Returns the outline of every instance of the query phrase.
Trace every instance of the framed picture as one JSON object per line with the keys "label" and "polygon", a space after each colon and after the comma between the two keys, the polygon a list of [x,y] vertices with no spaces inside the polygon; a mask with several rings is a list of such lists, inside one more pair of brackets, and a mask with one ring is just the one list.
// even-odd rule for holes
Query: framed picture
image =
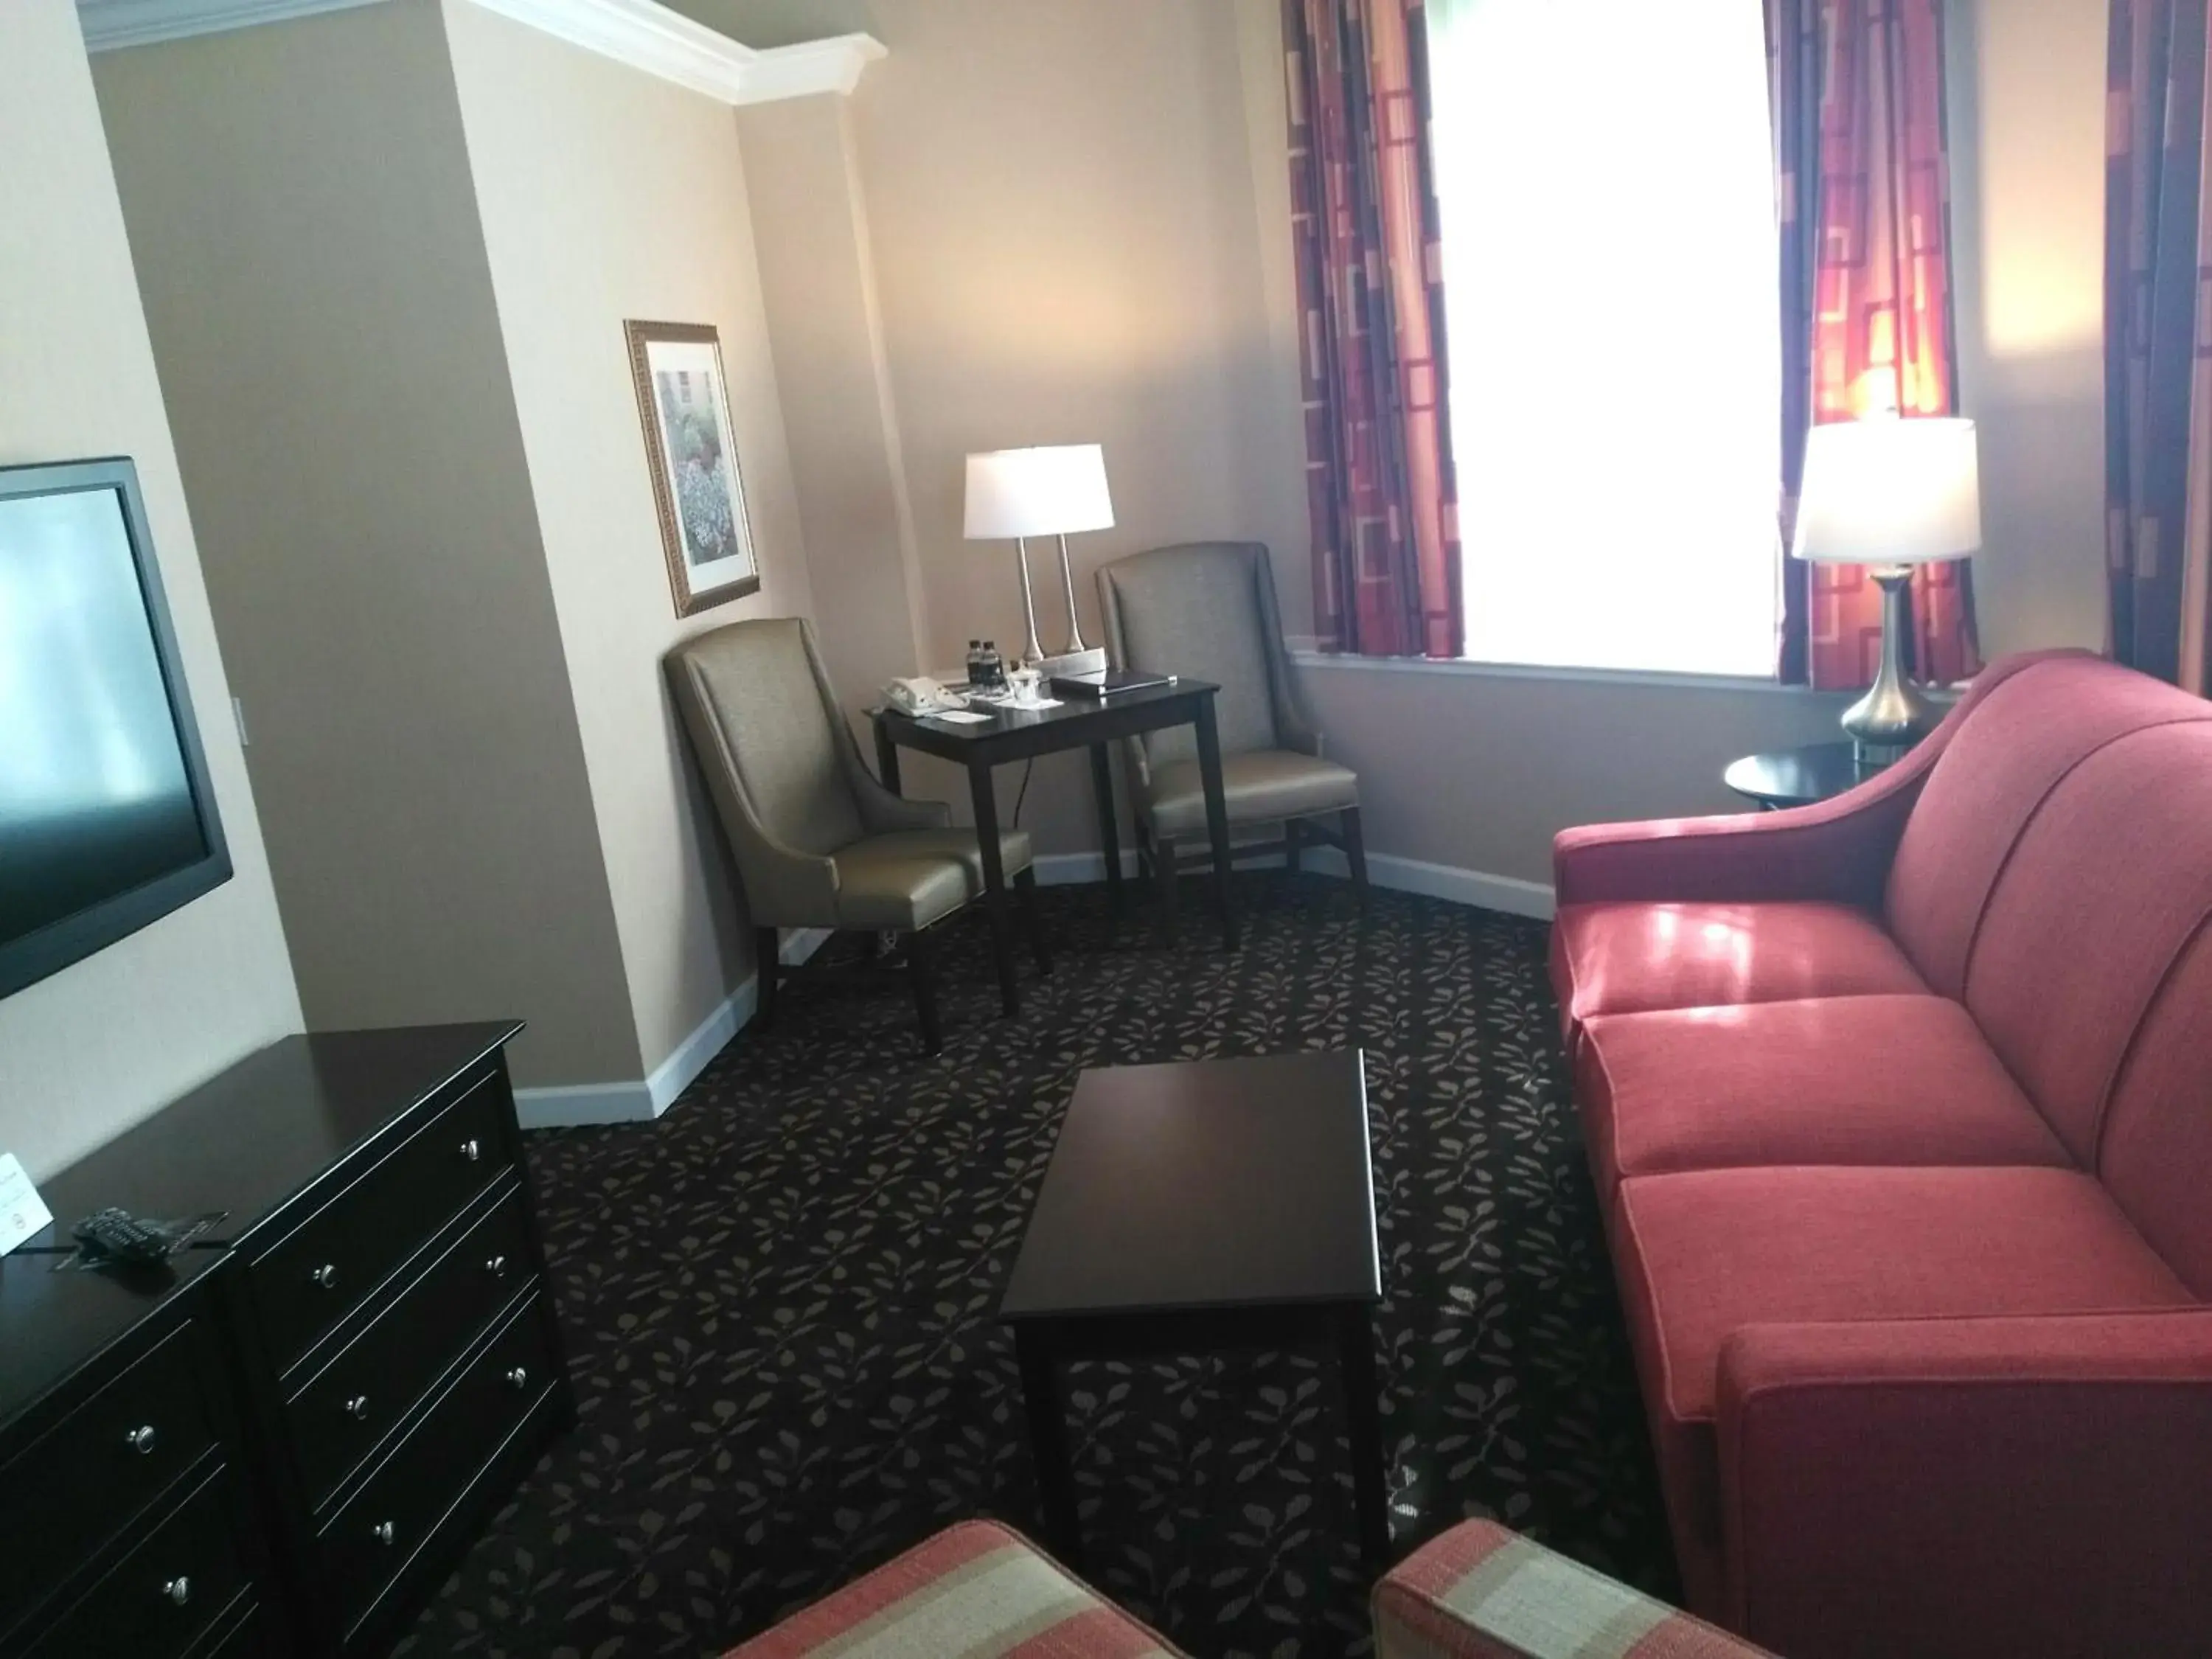
{"label": "framed picture", "polygon": [[759,590],[760,580],[730,420],[717,331],[713,326],[632,320],[625,329],[672,596],[678,616],[688,616]]}

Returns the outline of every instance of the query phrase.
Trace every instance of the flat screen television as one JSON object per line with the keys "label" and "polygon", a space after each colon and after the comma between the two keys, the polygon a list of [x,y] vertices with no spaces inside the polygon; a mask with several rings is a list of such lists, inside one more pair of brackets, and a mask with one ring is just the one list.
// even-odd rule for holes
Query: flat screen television
{"label": "flat screen television", "polygon": [[0,998],[14,993],[141,929],[228,879],[231,866],[164,597],[134,466],[129,459],[0,468]]}

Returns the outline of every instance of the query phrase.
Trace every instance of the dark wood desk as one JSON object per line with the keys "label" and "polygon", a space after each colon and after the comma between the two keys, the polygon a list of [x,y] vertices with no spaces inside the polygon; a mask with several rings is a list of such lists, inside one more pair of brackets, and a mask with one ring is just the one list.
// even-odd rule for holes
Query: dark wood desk
{"label": "dark wood desk", "polygon": [[1187,723],[1194,727],[1213,862],[1215,898],[1224,943],[1232,951],[1239,943],[1229,890],[1231,851],[1214,708],[1217,685],[1185,678],[1160,688],[1126,693],[1098,702],[1068,697],[1050,708],[1030,710],[981,706],[973,711],[989,714],[982,722],[954,723],[881,708],[872,712],[880,776],[887,787],[900,791],[900,748],[933,755],[967,768],[984,870],[986,896],[1003,997],[1011,1011],[1017,997],[1010,939],[1010,905],[999,847],[999,822],[990,774],[999,765],[1079,748],[1089,749],[1107,878],[1115,905],[1121,902],[1122,879],[1109,746],[1115,740]]}
{"label": "dark wood desk", "polygon": [[1080,1076],[999,1310],[1015,1333],[1047,1540],[1063,1562],[1076,1563],[1081,1546],[1060,1386],[1059,1366],[1068,1359],[1316,1346],[1334,1354],[1340,1371],[1347,1416],[1358,1536],[1365,1563],[1378,1574],[1386,1564],[1389,1522],[1371,1316],[1382,1296],[1362,1054],[1358,1050],[1085,1070]]}
{"label": "dark wood desk", "polygon": [[1836,741],[1751,755],[1732,763],[1723,774],[1727,787],[1770,810],[1814,804],[1840,793],[1878,775],[1891,763],[1860,761],[1851,741]]}

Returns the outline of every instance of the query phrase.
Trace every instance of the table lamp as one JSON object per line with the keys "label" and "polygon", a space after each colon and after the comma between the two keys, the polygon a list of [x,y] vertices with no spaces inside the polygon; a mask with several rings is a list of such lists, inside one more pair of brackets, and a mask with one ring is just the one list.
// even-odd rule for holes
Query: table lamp
{"label": "table lamp", "polygon": [[[1028,636],[1024,661],[1047,675],[1102,672],[1106,666],[1104,649],[1086,647],[1081,639],[1066,536],[1070,533],[1109,527],[1115,523],[1100,445],[1092,444],[1020,448],[969,454],[966,459],[965,539],[1015,539]],[[1069,643],[1063,653],[1047,658],[1038,641],[1025,544],[1030,535],[1057,536],[1068,618]]]}
{"label": "table lamp", "polygon": [[1882,590],[1883,629],[1879,671],[1869,691],[1843,714],[1842,724],[1864,760],[1894,760],[1936,725],[1940,711],[1904,672],[1904,652],[1913,625],[1910,581],[1914,566],[1968,557],[1981,549],[1975,423],[1967,419],[1886,417],[1814,426],[1808,434],[1792,556],[1811,562],[1864,565]]}

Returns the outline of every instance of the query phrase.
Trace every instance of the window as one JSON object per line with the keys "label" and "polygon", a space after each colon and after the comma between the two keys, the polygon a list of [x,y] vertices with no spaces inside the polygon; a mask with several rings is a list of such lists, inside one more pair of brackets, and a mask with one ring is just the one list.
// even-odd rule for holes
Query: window
{"label": "window", "polygon": [[1780,595],[1778,261],[1762,9],[1744,0],[1429,0],[1431,66],[1468,657],[1501,662],[1747,675],[1772,672]]}

